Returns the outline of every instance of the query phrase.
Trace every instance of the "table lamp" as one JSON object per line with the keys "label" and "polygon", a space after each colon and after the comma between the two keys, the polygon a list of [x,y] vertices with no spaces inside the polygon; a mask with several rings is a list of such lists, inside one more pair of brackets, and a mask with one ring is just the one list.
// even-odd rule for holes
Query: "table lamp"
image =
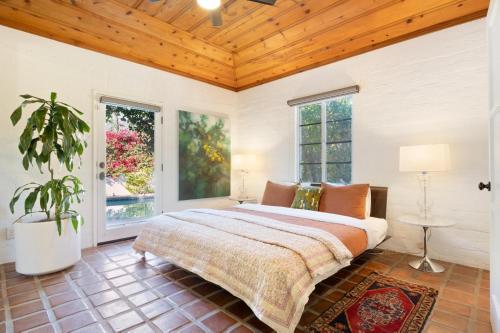
{"label": "table lamp", "polygon": [[399,170],[402,172],[419,172],[419,180],[421,181],[423,188],[423,202],[421,212],[421,217],[425,219],[430,218],[430,208],[428,205],[427,191],[429,179],[429,172],[435,172],[446,171],[450,169],[450,150],[448,144],[434,144],[430,145],[424,145],[404,146],[400,147],[400,151]]}
{"label": "table lamp", "polygon": [[256,155],[250,154],[236,154],[232,156],[232,166],[234,170],[240,171],[242,178],[242,185],[241,183],[239,198],[248,198],[248,196],[245,185],[245,177],[249,174],[250,170],[254,168],[256,163]]}

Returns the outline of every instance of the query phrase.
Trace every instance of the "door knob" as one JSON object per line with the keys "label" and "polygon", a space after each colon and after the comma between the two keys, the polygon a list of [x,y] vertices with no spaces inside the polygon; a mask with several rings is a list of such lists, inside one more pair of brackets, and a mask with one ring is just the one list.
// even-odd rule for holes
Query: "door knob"
{"label": "door knob", "polygon": [[489,182],[486,184],[485,184],[482,182],[480,182],[478,186],[479,190],[481,190],[488,189],[486,190],[491,191],[491,182]]}
{"label": "door knob", "polygon": [[105,173],[104,172],[100,172],[98,176],[100,180],[104,180],[105,178]]}

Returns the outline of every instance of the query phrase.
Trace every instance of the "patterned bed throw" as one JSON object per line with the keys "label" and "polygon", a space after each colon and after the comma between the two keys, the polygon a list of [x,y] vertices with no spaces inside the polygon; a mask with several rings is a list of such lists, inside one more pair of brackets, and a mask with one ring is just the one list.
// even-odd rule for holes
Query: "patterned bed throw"
{"label": "patterned bed throw", "polygon": [[200,209],[167,214],[153,218],[150,223],[143,228],[133,245],[134,249],[151,253],[164,258],[172,263],[199,275],[208,281],[219,285],[246,303],[260,320],[279,332],[293,332],[299,320],[310,295],[317,283],[349,264],[353,254],[334,236],[323,230],[280,222],[273,219],[238,212]]}

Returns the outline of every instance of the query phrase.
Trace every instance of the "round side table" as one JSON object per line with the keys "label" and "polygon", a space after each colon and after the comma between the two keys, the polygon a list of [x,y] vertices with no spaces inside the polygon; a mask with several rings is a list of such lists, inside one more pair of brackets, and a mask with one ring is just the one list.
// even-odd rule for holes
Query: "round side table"
{"label": "round side table", "polygon": [[419,216],[415,215],[406,215],[399,218],[398,220],[403,223],[419,226],[423,228],[424,234],[424,252],[423,257],[410,261],[409,264],[412,268],[425,272],[440,273],[445,271],[445,267],[433,261],[428,257],[427,242],[427,233],[430,228],[441,228],[455,226],[455,222],[450,220],[438,218],[429,218],[425,219]]}

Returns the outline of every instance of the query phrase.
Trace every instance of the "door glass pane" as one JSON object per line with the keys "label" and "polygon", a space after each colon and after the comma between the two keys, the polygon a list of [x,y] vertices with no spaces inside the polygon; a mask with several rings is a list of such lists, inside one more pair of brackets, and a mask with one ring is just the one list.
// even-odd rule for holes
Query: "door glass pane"
{"label": "door glass pane", "polygon": [[121,105],[106,105],[106,123],[105,127],[106,141],[106,170],[105,174],[106,190],[106,228],[137,222],[154,215],[155,188],[154,183],[154,164],[155,128],[154,123],[155,113],[147,110],[136,109]]}

